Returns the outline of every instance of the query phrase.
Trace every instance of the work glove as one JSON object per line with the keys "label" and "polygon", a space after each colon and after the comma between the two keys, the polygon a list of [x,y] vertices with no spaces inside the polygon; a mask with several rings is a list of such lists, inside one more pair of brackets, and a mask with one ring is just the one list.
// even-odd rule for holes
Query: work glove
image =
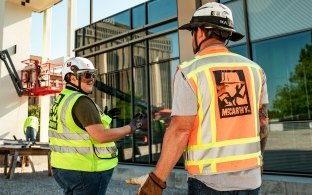
{"label": "work glove", "polygon": [[119,115],[121,112],[122,111],[118,108],[113,108],[109,110],[108,109],[107,105],[106,107],[105,105],[104,114],[109,116],[111,119],[115,119],[119,117]]}
{"label": "work glove", "polygon": [[126,182],[128,184],[134,185],[138,185],[140,186],[138,191],[137,194],[138,195],[161,195],[163,190],[166,188],[166,182],[161,181],[152,171],[149,175],[145,175],[135,178],[127,179]]}
{"label": "work glove", "polygon": [[143,123],[146,118],[146,115],[141,113],[137,113],[129,124],[129,125],[131,128],[131,133],[134,133],[136,129],[138,129],[142,127]]}

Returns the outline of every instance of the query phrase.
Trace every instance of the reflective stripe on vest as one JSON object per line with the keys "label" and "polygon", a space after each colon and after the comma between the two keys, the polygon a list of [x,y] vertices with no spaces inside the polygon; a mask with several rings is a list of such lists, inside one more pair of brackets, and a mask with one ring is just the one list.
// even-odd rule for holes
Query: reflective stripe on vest
{"label": "reflective stripe on vest", "polygon": [[196,94],[199,107],[192,132],[189,138],[188,145],[185,151],[185,166],[189,173],[194,174],[216,174],[224,172],[231,172],[254,168],[261,165],[262,161],[259,132],[259,119],[258,114],[262,83],[261,76],[261,68],[256,64],[248,59],[232,53],[226,52],[210,54],[198,56],[193,60],[178,66],[186,77],[190,85]]}
{"label": "reflective stripe on vest", "polygon": [[91,171],[99,171],[108,170],[116,166],[118,162],[117,153],[117,148],[114,142],[102,143],[98,143],[92,139],[87,132],[76,125],[72,117],[71,112],[73,106],[79,97],[81,97],[83,94],[66,89],[64,89],[53,105],[50,116],[50,124],[49,133],[51,153],[51,163],[53,167],[72,170]]}

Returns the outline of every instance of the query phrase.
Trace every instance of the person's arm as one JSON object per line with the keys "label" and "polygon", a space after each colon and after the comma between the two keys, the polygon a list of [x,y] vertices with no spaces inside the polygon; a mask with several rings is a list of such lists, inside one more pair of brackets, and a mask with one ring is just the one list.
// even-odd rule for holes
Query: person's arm
{"label": "person's arm", "polygon": [[262,82],[263,80],[262,86],[260,102],[259,108],[259,112],[260,130],[260,136],[261,152],[263,156],[264,152],[267,140],[268,134],[268,125],[269,121],[268,112],[268,96],[267,89],[266,76],[263,70],[262,73]]}
{"label": "person's arm", "polygon": [[191,132],[194,122],[195,116],[173,116],[170,124],[164,136],[162,149],[160,158],[158,162],[154,171],[153,171],[156,176],[163,181],[165,181],[176,164],[181,156],[187,144],[189,136]]}
{"label": "person's arm", "polygon": [[140,185],[137,195],[151,194],[161,194],[166,187],[166,183],[165,182],[169,175],[181,156],[184,150],[187,145],[189,137],[193,128],[194,123],[197,113],[197,98],[194,92],[191,87],[188,83],[186,79],[179,70],[176,73],[174,81],[174,87],[172,111],[172,118],[169,126],[166,131],[164,136],[161,154],[157,164],[153,172],[146,175],[140,177],[127,179],[125,183],[136,185]]}
{"label": "person's arm", "polygon": [[85,128],[91,137],[96,141],[102,143],[108,142],[115,141],[131,133],[131,127],[128,125],[122,127],[109,129],[105,129],[103,125],[101,124],[95,124],[87,126]]}
{"label": "person's arm", "polygon": [[269,121],[268,115],[268,111],[267,104],[263,104],[261,105],[260,106],[259,112],[260,128],[260,138],[261,152],[263,156],[264,152],[268,136],[268,119]]}
{"label": "person's arm", "polygon": [[128,125],[118,128],[109,129],[105,129],[104,125],[102,123],[100,114],[96,107],[96,106],[91,99],[85,96],[81,96],[76,102],[73,107],[73,111],[72,112],[75,123],[81,128],[84,128],[93,139],[98,142],[103,143],[108,142],[115,141],[125,136],[126,135],[131,133],[131,127]]}

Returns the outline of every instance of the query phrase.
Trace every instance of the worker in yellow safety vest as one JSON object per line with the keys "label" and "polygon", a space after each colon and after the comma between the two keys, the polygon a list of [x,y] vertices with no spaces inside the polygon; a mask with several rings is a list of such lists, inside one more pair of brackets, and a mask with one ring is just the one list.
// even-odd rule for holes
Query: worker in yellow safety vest
{"label": "worker in yellow safety vest", "polygon": [[154,195],[161,194],[166,187],[165,181],[184,151],[185,167],[188,173],[188,194],[196,195],[211,194],[258,194],[261,183],[261,178],[263,162],[263,155],[268,133],[268,120],[267,107],[268,101],[266,79],[265,74],[261,67],[252,61],[235,53],[230,52],[226,47],[227,41],[238,41],[244,36],[234,30],[232,11],[227,6],[214,2],[210,2],[197,9],[189,23],[181,26],[181,30],[191,30],[193,50],[196,58],[179,65],[175,75],[171,123],[165,133],[161,155],[154,171],[147,175],[125,181],[129,183],[141,185],[138,195],[147,194]]}
{"label": "worker in yellow safety vest", "polygon": [[24,124],[24,128],[23,126],[25,137],[26,137],[26,141],[30,141],[34,143],[36,140],[36,135],[38,130],[39,124],[38,118],[35,116],[28,116],[25,121]]}
{"label": "worker in yellow safety vest", "polygon": [[114,114],[108,111],[111,115],[106,115],[88,95],[92,92],[96,74],[96,70],[92,62],[86,58],[78,57],[74,57],[65,62],[62,69],[62,78],[66,81],[66,86],[56,98],[50,111],[49,128],[49,142],[51,150],[51,164],[54,178],[63,190],[65,194],[105,194],[109,182],[112,176],[114,168],[118,162],[118,151],[114,141],[134,132],[137,129],[141,127],[145,116],[141,114],[136,115],[132,121],[128,125],[118,128],[114,128],[110,129],[110,123]]}

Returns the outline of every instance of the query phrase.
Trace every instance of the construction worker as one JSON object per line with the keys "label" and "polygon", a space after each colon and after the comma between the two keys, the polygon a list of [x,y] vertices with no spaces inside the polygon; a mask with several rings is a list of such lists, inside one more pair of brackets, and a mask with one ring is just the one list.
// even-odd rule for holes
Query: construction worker
{"label": "construction worker", "polygon": [[64,194],[105,194],[109,182],[112,176],[114,168],[118,162],[118,152],[114,141],[134,132],[137,129],[141,127],[145,116],[139,113],[128,125],[118,128],[109,129],[109,125],[112,119],[101,110],[92,99],[86,95],[92,93],[93,87],[95,81],[96,71],[92,62],[86,58],[78,57],[74,57],[65,62],[62,69],[62,78],[66,81],[66,86],[56,98],[54,103],[50,111],[49,132],[49,142],[51,150],[51,164],[54,177],[58,184],[63,190]]}
{"label": "construction worker", "polygon": [[[26,141],[28,141],[34,143],[36,142],[36,135],[38,130],[39,124],[38,118],[35,116],[28,116],[25,121],[24,124],[23,128],[26,139]],[[27,155],[26,155],[22,157],[23,162],[24,162],[26,167],[30,166],[29,165],[30,160],[31,162],[31,157]],[[17,161],[17,165],[20,166],[23,164],[20,162],[20,158],[18,157]]]}
{"label": "construction worker", "polygon": [[36,140],[36,134],[38,130],[39,124],[38,118],[35,116],[28,116],[25,121],[24,124],[24,128],[23,126],[25,137],[26,135],[26,141],[30,141],[34,143]]}
{"label": "construction worker", "polygon": [[191,31],[193,50],[196,58],[179,65],[175,75],[172,111],[172,120],[164,136],[162,151],[160,158],[154,170],[148,175],[126,180],[127,183],[142,185],[138,194],[159,195],[166,187],[166,180],[184,151],[185,167],[188,173],[188,195],[225,194],[258,194],[261,183],[261,178],[263,162],[263,155],[268,133],[268,121],[267,106],[268,102],[266,80],[265,74],[259,65],[246,58],[229,51],[226,47],[227,40],[236,41],[241,40],[244,36],[234,30],[232,12],[228,7],[220,3],[210,2],[197,9],[188,24],[183,25],[178,29]]}

